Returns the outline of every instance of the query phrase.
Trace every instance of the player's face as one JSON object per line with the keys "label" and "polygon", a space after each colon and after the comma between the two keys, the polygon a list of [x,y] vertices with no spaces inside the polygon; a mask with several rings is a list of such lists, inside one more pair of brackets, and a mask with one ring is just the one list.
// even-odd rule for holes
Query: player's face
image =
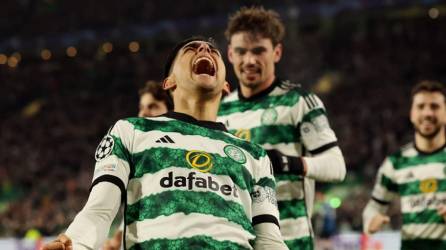
{"label": "player's face", "polygon": [[444,129],[446,122],[446,110],[445,97],[439,92],[432,92],[422,91],[414,95],[412,102],[410,118],[413,125],[417,134],[429,139],[434,138],[438,133]]}
{"label": "player's face", "polygon": [[[184,46],[179,51],[174,62],[171,76],[173,76],[175,88],[178,88],[188,90],[204,90],[208,92],[221,92],[223,88],[226,93],[229,89],[229,84],[225,81],[226,71],[225,66],[220,53],[212,44],[204,41],[192,41]],[[169,83],[164,85],[167,90],[173,87],[168,80]]]}
{"label": "player's face", "polygon": [[247,32],[240,32],[235,34],[231,37],[228,49],[228,58],[233,66],[236,75],[242,87],[245,87],[253,89],[265,87],[265,86],[270,84],[274,80],[275,74],[275,64],[280,60],[282,52],[282,47],[280,43],[274,47],[270,38],[261,38],[263,37],[257,35],[257,36]]}
{"label": "player's face", "polygon": [[167,112],[167,107],[165,103],[165,102],[155,99],[153,95],[150,93],[144,93],[140,98],[139,107],[139,111],[138,116],[141,117],[147,117],[158,116],[163,114]]}

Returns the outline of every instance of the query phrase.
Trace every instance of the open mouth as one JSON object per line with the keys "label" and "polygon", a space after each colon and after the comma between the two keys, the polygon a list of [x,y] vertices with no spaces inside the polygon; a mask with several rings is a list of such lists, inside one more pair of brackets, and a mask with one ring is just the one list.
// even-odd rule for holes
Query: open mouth
{"label": "open mouth", "polygon": [[215,76],[216,71],[213,63],[210,59],[205,57],[201,57],[196,60],[193,65],[193,69],[192,69],[195,74],[206,74],[211,76]]}

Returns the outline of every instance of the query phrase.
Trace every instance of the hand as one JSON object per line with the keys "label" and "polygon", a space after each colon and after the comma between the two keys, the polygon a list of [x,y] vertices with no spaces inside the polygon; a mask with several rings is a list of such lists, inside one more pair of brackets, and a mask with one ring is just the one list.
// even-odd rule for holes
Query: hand
{"label": "hand", "polygon": [[122,236],[123,232],[120,230],[118,231],[117,231],[113,237],[114,238],[109,239],[104,243],[103,250],[119,250],[121,246],[122,240]]}
{"label": "hand", "polygon": [[440,205],[438,209],[437,210],[438,215],[442,216],[444,221],[446,222],[446,205]]}
{"label": "hand", "polygon": [[64,234],[60,234],[57,238],[57,239],[43,246],[42,250],[71,250],[73,249],[71,239],[67,236]]}
{"label": "hand", "polygon": [[380,230],[381,230],[382,226],[389,223],[390,221],[390,217],[382,214],[376,214],[372,219],[369,224],[368,230],[371,234],[375,233]]}
{"label": "hand", "polygon": [[305,168],[306,166],[304,161],[301,157],[297,157],[289,156],[283,154],[277,150],[273,149],[269,150],[266,150],[267,154],[271,161],[273,168],[275,174],[292,174],[304,176],[306,174],[306,170]]}

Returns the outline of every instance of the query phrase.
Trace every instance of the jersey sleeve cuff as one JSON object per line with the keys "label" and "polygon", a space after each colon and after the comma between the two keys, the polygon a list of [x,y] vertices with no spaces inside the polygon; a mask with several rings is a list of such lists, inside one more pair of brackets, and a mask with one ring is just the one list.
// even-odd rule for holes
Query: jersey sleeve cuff
{"label": "jersey sleeve cuff", "polygon": [[309,150],[309,151],[312,155],[319,154],[325,151],[334,147],[338,146],[337,140],[333,142],[329,143],[322,146],[313,150]]}
{"label": "jersey sleeve cuff", "polygon": [[262,214],[264,215],[258,215],[253,217],[252,220],[252,225],[254,226],[258,224],[265,223],[271,223],[275,224],[280,228],[278,220],[275,216],[267,214]]}

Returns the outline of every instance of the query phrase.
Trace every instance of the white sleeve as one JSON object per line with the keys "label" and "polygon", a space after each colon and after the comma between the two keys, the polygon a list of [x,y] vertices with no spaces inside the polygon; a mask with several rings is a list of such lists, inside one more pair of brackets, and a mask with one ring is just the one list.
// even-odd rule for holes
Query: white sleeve
{"label": "white sleeve", "polygon": [[380,167],[378,171],[377,176],[374,187],[372,192],[372,196],[365,208],[362,215],[363,219],[363,229],[364,233],[369,233],[368,226],[373,217],[379,213],[385,215],[391,202],[391,201],[397,197],[397,185],[394,180],[394,170],[393,165],[389,158],[386,158],[383,163]]}
{"label": "white sleeve", "polygon": [[282,238],[279,228],[275,224],[269,223],[261,223],[263,224],[258,224],[253,227],[256,233],[256,238],[254,248],[256,250],[272,250],[270,249],[279,250],[283,250],[288,249]]}
{"label": "white sleeve", "polygon": [[108,182],[100,182],[92,188],[87,202],[83,209],[79,212],[67,230],[66,235],[72,240],[73,246],[73,250],[84,250],[99,249],[106,239],[112,222],[117,213],[118,212],[121,200],[121,191],[119,187],[112,183]]}
{"label": "white sleeve", "polygon": [[378,214],[386,214],[386,213],[388,209],[388,205],[384,205],[379,203],[372,199],[367,203],[367,204],[362,214],[363,222],[363,232],[369,235],[369,231],[368,227],[370,223],[374,216]]}
{"label": "white sleeve", "polygon": [[336,146],[310,157],[303,157],[307,167],[306,177],[313,179],[317,181],[328,182],[336,182],[343,181],[345,177],[346,173],[346,167],[343,155],[339,147]]}

